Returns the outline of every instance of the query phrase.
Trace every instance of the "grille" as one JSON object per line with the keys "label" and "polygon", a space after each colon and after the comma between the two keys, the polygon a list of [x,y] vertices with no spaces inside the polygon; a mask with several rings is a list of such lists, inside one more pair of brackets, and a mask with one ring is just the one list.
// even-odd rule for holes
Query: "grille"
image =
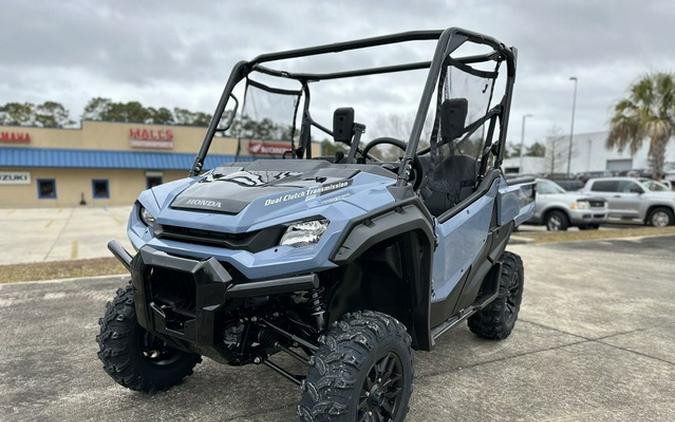
{"label": "grille", "polygon": [[282,226],[252,232],[235,234],[199,229],[169,225],[162,225],[157,235],[161,238],[176,240],[184,242],[224,247],[229,249],[244,250],[255,253],[276,246],[285,228]]}
{"label": "grille", "polygon": [[578,202],[588,202],[591,208],[604,208],[605,206],[605,201],[601,199],[579,199]]}
{"label": "grille", "polygon": [[173,312],[185,316],[190,316],[194,317],[196,309],[196,286],[192,275],[188,273],[157,267],[152,267],[150,275],[150,293],[153,301],[160,307],[165,306],[171,308]]}

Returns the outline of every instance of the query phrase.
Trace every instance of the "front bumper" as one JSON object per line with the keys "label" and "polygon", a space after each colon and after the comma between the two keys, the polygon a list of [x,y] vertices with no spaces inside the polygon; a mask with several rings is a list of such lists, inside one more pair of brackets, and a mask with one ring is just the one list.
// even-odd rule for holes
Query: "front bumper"
{"label": "front bumper", "polygon": [[591,224],[601,224],[606,222],[608,214],[608,209],[604,208],[591,208],[589,209],[578,209],[572,210],[571,208],[568,212],[570,219],[571,224],[575,226],[581,226]]}
{"label": "front bumper", "polygon": [[254,281],[234,279],[224,266],[214,257],[203,260],[174,256],[147,246],[142,247],[133,258],[116,241],[111,241],[108,246],[111,251],[130,271],[134,294],[136,316],[139,324],[148,331],[168,337],[179,347],[210,357],[227,359],[226,352],[221,345],[222,341],[219,323],[223,323],[223,314],[227,305],[233,305],[234,301],[241,299],[274,295],[314,289],[319,286],[319,278],[315,273],[298,276]]}

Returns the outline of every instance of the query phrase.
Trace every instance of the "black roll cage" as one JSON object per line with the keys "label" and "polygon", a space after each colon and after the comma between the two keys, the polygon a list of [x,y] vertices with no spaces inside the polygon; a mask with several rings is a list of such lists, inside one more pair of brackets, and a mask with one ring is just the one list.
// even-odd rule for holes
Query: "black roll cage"
{"label": "black roll cage", "polygon": [[[442,69],[451,53],[467,42],[489,46],[494,50],[487,54],[452,58],[451,63],[465,70],[472,69],[468,64],[489,61],[505,61],[507,65],[507,77],[504,95],[498,105],[488,112],[490,119],[490,132],[494,131],[495,119],[499,117],[499,139],[493,148],[489,145],[485,146],[484,155],[492,151],[495,155],[494,168],[501,166],[504,155],[509,115],[516,69],[517,51],[514,47],[509,47],[489,36],[459,28],[454,27],[443,30],[413,31],[272,53],[262,54],[250,61],[241,61],[235,64],[229,77],[209,125],[203,142],[190,172],[191,176],[198,175],[202,170],[204,161],[223,115],[228,101],[236,85],[254,71],[270,75],[299,81],[306,97],[304,102],[299,149],[292,152],[299,158],[311,158],[311,148],[310,125],[332,135],[330,130],[312,119],[309,112],[309,93],[308,82],[425,69],[429,70],[397,179],[397,186],[402,187],[408,182],[427,114]],[[267,62],[326,54],[413,41],[424,41],[438,39],[432,61],[407,63],[385,66],[326,73],[299,73],[273,69],[262,64]]]}

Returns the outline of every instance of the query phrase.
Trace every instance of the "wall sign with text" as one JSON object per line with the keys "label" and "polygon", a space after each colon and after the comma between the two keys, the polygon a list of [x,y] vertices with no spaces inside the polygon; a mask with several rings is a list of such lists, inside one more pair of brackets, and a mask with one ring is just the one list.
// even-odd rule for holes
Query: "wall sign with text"
{"label": "wall sign with text", "polygon": [[282,156],[283,154],[291,149],[290,143],[281,142],[277,142],[255,141],[251,140],[248,145],[248,150],[250,154],[255,155],[267,155]]}
{"label": "wall sign with text", "polygon": [[0,184],[31,184],[30,172],[0,172]]}
{"label": "wall sign with text", "polygon": [[26,144],[31,142],[31,137],[29,133],[25,132],[5,131],[0,131],[0,142],[5,143],[22,143]]}
{"label": "wall sign with text", "polygon": [[137,128],[129,129],[129,134],[130,146],[134,148],[163,149],[170,149],[174,148],[174,135],[172,129],[157,129]]}

